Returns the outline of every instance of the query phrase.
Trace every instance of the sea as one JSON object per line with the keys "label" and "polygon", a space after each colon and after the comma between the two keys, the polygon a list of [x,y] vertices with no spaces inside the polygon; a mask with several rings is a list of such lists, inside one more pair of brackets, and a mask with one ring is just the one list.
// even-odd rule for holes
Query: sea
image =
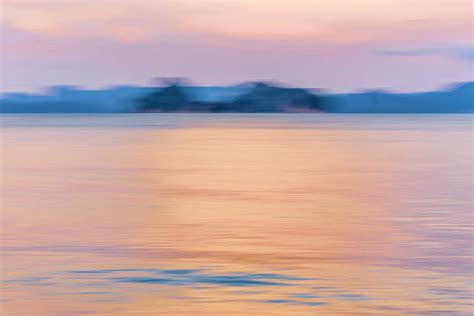
{"label": "sea", "polygon": [[132,315],[275,316],[338,315],[473,315],[473,114],[400,115],[356,114],[135,114],[5,114],[0,116],[1,179],[1,274],[0,314],[6,316]]}

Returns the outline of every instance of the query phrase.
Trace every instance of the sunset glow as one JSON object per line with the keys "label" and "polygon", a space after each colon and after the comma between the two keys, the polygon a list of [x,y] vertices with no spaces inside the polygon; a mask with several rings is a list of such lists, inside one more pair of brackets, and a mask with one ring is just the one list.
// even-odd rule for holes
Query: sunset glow
{"label": "sunset glow", "polygon": [[435,88],[447,82],[470,80],[473,49],[471,28],[472,6],[470,1],[426,1],[350,0],[340,1],[318,0],[230,0],[118,1],[98,0],[94,1],[56,0],[4,0],[2,6],[2,67],[10,76],[3,81],[3,91],[28,90],[54,84],[82,84],[88,86],[98,86],[108,84],[147,84],[152,76],[179,76],[190,77],[200,84],[228,84],[246,80],[275,79],[294,84],[342,91],[374,87],[384,87],[399,90],[419,90]]}

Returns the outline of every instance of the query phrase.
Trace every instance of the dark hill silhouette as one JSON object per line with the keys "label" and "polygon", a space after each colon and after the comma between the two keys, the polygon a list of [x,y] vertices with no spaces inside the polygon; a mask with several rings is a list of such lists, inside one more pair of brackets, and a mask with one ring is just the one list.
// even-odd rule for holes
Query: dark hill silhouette
{"label": "dark hill silhouette", "polygon": [[222,105],[220,111],[243,112],[290,112],[313,111],[318,109],[319,103],[319,98],[303,88],[289,88],[276,86],[265,82],[257,82],[249,92],[237,97],[234,101],[223,106]]}
{"label": "dark hill silhouette", "polygon": [[236,97],[234,100],[215,102],[207,102],[191,100],[190,96],[184,91],[188,88],[182,86],[177,83],[172,84],[140,99],[138,103],[137,111],[142,112],[180,112],[184,111],[189,112],[305,112],[317,110],[320,102],[319,98],[308,91],[300,88],[291,88],[281,87],[267,83],[259,82],[253,85],[248,92]]}
{"label": "dark hill silhouette", "polygon": [[192,102],[182,89],[178,84],[173,84],[169,86],[154,92],[141,98],[139,101],[138,111],[146,111],[173,112],[182,110],[188,108]]}

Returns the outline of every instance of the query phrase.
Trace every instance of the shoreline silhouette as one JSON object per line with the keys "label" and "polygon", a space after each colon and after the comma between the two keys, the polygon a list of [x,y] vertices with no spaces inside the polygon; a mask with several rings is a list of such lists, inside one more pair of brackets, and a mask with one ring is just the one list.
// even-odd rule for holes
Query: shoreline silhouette
{"label": "shoreline silhouette", "polygon": [[122,86],[96,90],[88,90],[73,86],[61,86],[49,88],[44,94],[18,93],[5,93],[0,98],[0,113],[164,113],[364,113],[474,113],[474,82],[453,84],[442,90],[411,93],[396,93],[383,90],[371,90],[341,94],[330,94],[320,90],[286,86],[269,82],[250,82],[233,86],[215,86],[207,87],[190,85],[181,79],[163,80],[161,86],[151,87]]}

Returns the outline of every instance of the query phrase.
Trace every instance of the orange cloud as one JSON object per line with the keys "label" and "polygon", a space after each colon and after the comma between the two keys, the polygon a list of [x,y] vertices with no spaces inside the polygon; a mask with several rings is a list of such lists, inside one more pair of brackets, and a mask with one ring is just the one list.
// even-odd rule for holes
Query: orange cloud
{"label": "orange cloud", "polygon": [[146,42],[162,36],[178,36],[183,33],[203,36],[210,35],[267,39],[309,39],[314,41],[355,44],[393,41],[434,40],[456,37],[470,40],[471,12],[471,1],[449,1],[365,0],[227,0],[182,0],[132,1],[88,0],[82,1],[4,0],[3,22],[12,27],[55,36],[84,37],[98,37],[127,42]]}

